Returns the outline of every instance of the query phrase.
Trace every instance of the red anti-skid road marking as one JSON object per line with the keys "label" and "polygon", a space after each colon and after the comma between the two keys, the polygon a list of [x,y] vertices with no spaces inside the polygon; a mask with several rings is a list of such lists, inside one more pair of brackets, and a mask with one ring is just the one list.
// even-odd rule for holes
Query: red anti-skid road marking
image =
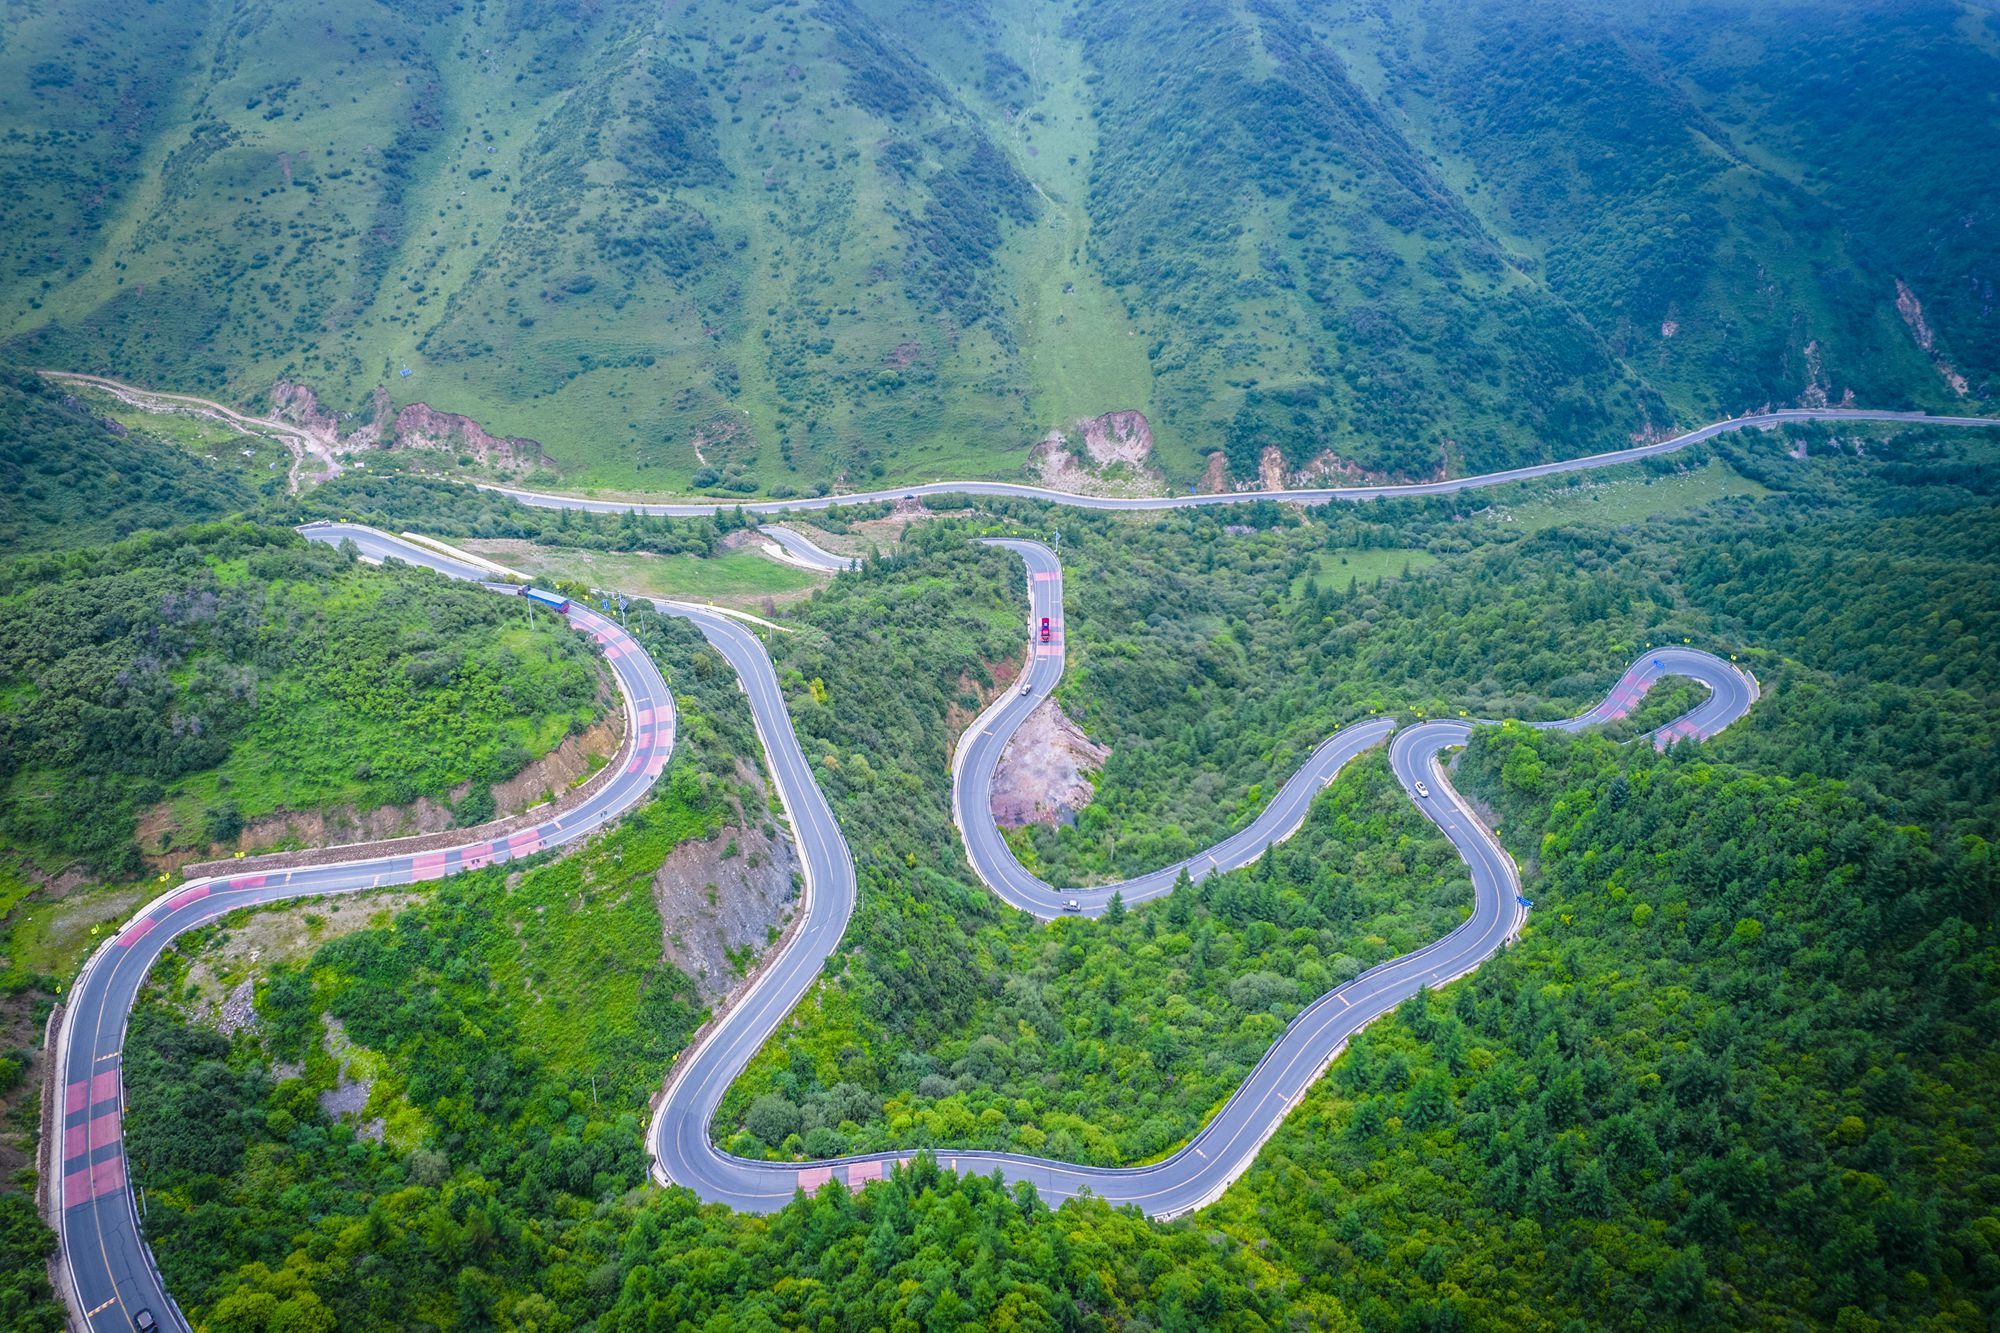
{"label": "red anti-skid road marking", "polygon": [[72,1126],[65,1130],[64,1162],[86,1156],[95,1148],[119,1141],[123,1134],[119,1113],[113,1110],[94,1117],[86,1124]]}
{"label": "red anti-skid road marking", "polygon": [[816,1192],[823,1185],[832,1179],[832,1169],[827,1167],[802,1168],[798,1173],[797,1185],[809,1194]]}
{"label": "red anti-skid road marking", "polygon": [[852,1164],[848,1171],[848,1183],[851,1189],[868,1182],[883,1179],[883,1163],[879,1161],[865,1161]]}
{"label": "red anti-skid road marking", "polygon": [[100,1197],[123,1190],[125,1182],[124,1162],[122,1156],[114,1156],[91,1166],[91,1192],[93,1197]]}
{"label": "red anti-skid road marking", "polygon": [[1033,576],[1034,581],[1041,582],[1054,582],[1060,579],[1060,573],[1055,571],[1034,571]]}
{"label": "red anti-skid road marking", "polygon": [[460,855],[460,870],[472,870],[483,868],[492,862],[492,848],[482,846],[463,849]]}
{"label": "red anti-skid road marking", "polygon": [[508,845],[510,852],[517,857],[539,850],[541,843],[540,836],[532,831],[508,838]]}
{"label": "red anti-skid road marking", "polygon": [[418,882],[437,879],[443,877],[445,870],[446,853],[441,852],[419,855],[413,858],[412,865],[413,882]]}
{"label": "red anti-skid road marking", "polygon": [[63,1195],[66,1207],[74,1207],[88,1203],[94,1199],[119,1192],[125,1187],[124,1159],[115,1156],[64,1175]]}
{"label": "red anti-skid road marking", "polygon": [[642,728],[655,720],[656,712],[652,706],[638,708],[635,719]]}
{"label": "red anti-skid road marking", "polygon": [[94,1117],[86,1124],[79,1124],[68,1127],[64,1133],[63,1158],[64,1163],[86,1156],[93,1148],[118,1141],[122,1133],[119,1113],[114,1110]]}
{"label": "red anti-skid road marking", "polygon": [[90,1097],[89,1104],[93,1105],[116,1096],[119,1088],[119,1074],[115,1069],[96,1073],[90,1081]]}
{"label": "red anti-skid road marking", "polygon": [[157,923],[152,917],[144,917],[135,922],[123,933],[117,937],[116,944],[125,947],[129,947],[136,943],[152,930]]}
{"label": "red anti-skid road marking", "polygon": [[211,892],[210,886],[201,886],[184,891],[167,901],[166,907],[167,911],[173,911],[187,904],[209,896]]}
{"label": "red anti-skid road marking", "polygon": [[224,889],[232,891],[248,890],[264,887],[267,881],[267,877],[263,875],[255,875],[232,879],[223,885]]}

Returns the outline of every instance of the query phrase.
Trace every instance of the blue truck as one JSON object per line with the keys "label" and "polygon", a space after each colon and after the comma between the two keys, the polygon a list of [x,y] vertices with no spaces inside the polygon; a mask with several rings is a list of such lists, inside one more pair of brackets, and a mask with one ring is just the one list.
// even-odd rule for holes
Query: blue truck
{"label": "blue truck", "polygon": [[559,614],[567,615],[570,609],[570,599],[559,594],[531,587],[523,586],[520,591],[520,595]]}

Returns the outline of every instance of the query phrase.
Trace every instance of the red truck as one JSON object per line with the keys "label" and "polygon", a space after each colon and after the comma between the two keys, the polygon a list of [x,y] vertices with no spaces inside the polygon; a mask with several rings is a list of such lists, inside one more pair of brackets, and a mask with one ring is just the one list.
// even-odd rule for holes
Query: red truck
{"label": "red truck", "polygon": [[1051,641],[1051,617],[1043,616],[1040,622],[1040,642],[1047,643]]}

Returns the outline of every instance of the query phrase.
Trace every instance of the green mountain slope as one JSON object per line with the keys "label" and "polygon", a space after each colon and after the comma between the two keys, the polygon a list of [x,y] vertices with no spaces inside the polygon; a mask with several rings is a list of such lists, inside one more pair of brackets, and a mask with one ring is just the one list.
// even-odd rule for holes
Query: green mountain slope
{"label": "green mountain slope", "polygon": [[115,540],[139,530],[221,517],[247,506],[251,493],[238,479],[171,444],[91,413],[66,392],[29,373],[0,366],[0,554],[88,545]]}
{"label": "green mountain slope", "polygon": [[956,475],[1019,476],[1046,431],[1113,410],[1143,411],[1170,484],[1370,471],[1422,476],[1580,453],[1768,402],[1989,406],[2000,393],[1998,19],[1954,3],[1790,10],[1482,0],[1476,9],[1394,0],[1361,10],[1309,0],[1048,6],[1008,0],[466,6],[277,1],[238,12],[165,5],[79,17],[15,10],[0,20],[0,345],[14,361],[107,373],[266,407],[277,383],[308,385],[349,430],[414,438],[395,410],[420,402],[537,443],[565,484],[750,494]]}

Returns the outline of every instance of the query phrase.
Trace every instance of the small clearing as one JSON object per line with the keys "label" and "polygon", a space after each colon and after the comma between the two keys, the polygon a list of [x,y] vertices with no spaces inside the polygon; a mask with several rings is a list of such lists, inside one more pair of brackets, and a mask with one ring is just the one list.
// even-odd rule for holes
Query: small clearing
{"label": "small clearing", "polygon": [[192,959],[185,978],[190,994],[186,1010],[191,1021],[213,1023],[227,1035],[237,1029],[255,1027],[254,982],[277,963],[301,961],[326,942],[373,926],[387,924],[399,912],[429,895],[422,891],[394,890],[295,901],[252,913],[247,921],[218,935]]}
{"label": "small clearing", "polygon": [[651,596],[698,601],[757,612],[808,596],[830,576],[768,559],[753,547],[764,539],[748,533],[741,543],[712,557],[600,552],[511,540],[471,540],[456,542],[466,550],[537,577],[573,580],[594,588],[615,590],[637,596]]}
{"label": "small clearing", "polygon": [[995,771],[991,808],[995,821],[1003,827],[1020,827],[1034,822],[1054,826],[1073,822],[1078,812],[1093,799],[1094,787],[1086,775],[1101,770],[1111,750],[1091,740],[1053,699],[1044,699],[1012,736]]}

